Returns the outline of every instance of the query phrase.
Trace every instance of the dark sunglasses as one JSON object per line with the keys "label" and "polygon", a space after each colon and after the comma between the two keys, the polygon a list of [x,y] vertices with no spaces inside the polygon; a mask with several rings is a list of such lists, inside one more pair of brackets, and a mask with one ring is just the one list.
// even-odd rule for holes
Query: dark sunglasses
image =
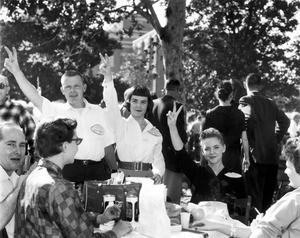
{"label": "dark sunglasses", "polygon": [[72,139],[71,141],[75,141],[77,145],[81,144],[81,143],[83,139],[84,138],[74,138],[76,139]]}
{"label": "dark sunglasses", "polygon": [[3,84],[5,83],[0,83],[0,89],[5,89],[5,87],[9,87],[10,86]]}

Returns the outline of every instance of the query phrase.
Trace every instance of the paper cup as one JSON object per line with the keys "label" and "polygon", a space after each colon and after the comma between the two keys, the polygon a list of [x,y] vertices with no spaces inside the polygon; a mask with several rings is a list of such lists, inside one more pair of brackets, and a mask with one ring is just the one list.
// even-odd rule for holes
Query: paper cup
{"label": "paper cup", "polygon": [[190,216],[191,214],[187,212],[181,212],[180,215],[182,228],[189,228]]}

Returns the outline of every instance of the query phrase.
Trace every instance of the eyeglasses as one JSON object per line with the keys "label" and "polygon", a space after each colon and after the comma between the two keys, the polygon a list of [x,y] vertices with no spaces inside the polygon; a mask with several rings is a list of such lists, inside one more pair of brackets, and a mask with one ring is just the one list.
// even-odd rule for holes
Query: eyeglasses
{"label": "eyeglasses", "polygon": [[78,145],[81,144],[81,143],[83,139],[84,138],[76,138],[74,139],[70,140],[72,141],[76,141],[74,142]]}
{"label": "eyeglasses", "polygon": [[8,87],[10,86],[3,84],[5,83],[0,83],[0,89],[6,89],[4,88]]}

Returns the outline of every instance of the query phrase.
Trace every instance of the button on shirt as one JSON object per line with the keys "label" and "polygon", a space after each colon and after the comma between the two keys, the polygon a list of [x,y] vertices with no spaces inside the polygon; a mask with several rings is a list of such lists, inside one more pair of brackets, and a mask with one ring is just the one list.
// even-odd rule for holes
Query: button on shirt
{"label": "button on shirt", "polygon": [[108,124],[112,129],[111,130],[115,132],[117,149],[119,159],[124,162],[135,162],[152,163],[152,170],[153,174],[158,174],[162,177],[165,171],[165,164],[164,159],[162,153],[162,136],[158,129],[155,128],[150,122],[146,120],[147,124],[146,128],[142,131],[140,126],[138,122],[130,115],[127,119],[122,117],[118,106],[117,97],[113,82],[109,83],[104,83],[104,93],[103,93],[107,108]]}
{"label": "button on shirt", "polygon": [[[14,171],[11,176],[8,176],[8,175],[4,169],[0,165],[0,202],[2,202],[8,195],[8,194],[12,192],[17,183],[19,177]],[[14,233],[15,221],[15,216],[13,216],[9,223],[6,226],[6,230],[9,237],[12,238]]]}
{"label": "button on shirt", "polygon": [[43,97],[42,118],[45,118],[51,116],[63,116],[69,118],[76,119],[78,124],[76,130],[78,137],[84,138],[83,139],[82,143],[79,145],[77,154],[75,155],[75,159],[82,160],[88,160],[99,161],[105,156],[104,148],[114,143],[114,138],[112,133],[108,129],[105,119],[105,115],[104,110],[97,105],[91,104],[84,99],[85,107],[81,113],[70,105],[68,102],[63,104],[54,103]]}

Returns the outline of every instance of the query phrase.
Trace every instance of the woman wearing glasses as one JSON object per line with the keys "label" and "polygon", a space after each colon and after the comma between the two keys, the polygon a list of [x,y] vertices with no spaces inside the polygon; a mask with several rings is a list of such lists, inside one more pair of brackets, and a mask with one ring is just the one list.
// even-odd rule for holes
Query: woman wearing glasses
{"label": "woman wearing glasses", "polygon": [[102,234],[94,234],[94,230],[93,226],[118,218],[120,214],[120,208],[117,206],[113,206],[106,209],[103,214],[86,213],[77,192],[73,187],[72,183],[64,179],[62,175],[62,170],[65,165],[74,162],[74,157],[78,150],[78,146],[83,140],[77,137],[76,130],[77,124],[76,120],[65,118],[49,118],[37,126],[35,137],[35,144],[38,155],[42,158],[39,164],[31,173],[21,187],[18,199],[18,205],[16,213],[16,227],[15,229],[16,237],[101,237],[120,237],[132,231],[130,223],[119,220],[110,232],[108,231]]}
{"label": "woman wearing glasses", "polygon": [[145,114],[151,110],[153,104],[149,90],[146,87],[138,85],[131,90],[129,97],[130,116],[126,119],[121,116],[118,104],[116,91],[113,82],[107,56],[106,59],[100,54],[101,58],[100,73],[102,73],[105,77],[103,85],[104,89],[103,96],[107,107],[108,123],[116,135],[116,141],[117,153],[119,160],[118,166],[125,174],[125,176],[140,177],[151,177],[154,181],[155,184],[161,183],[162,177],[165,171],[165,164],[162,152],[162,136],[158,130],[145,118]]}

